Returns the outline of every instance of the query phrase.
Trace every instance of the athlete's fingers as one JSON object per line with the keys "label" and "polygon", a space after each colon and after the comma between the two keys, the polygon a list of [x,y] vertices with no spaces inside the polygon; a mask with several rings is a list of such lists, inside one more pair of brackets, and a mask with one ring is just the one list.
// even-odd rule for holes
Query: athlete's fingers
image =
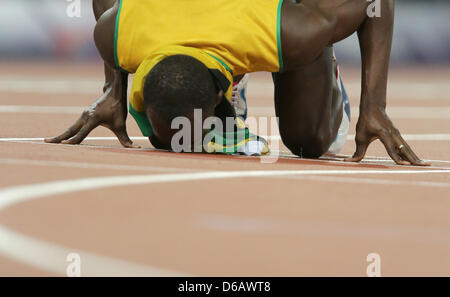
{"label": "athlete's fingers", "polygon": [[390,135],[382,135],[381,134],[380,139],[384,145],[389,155],[396,164],[401,165],[409,165],[412,164],[408,161],[403,159],[401,155],[399,154],[398,149],[395,143]]}
{"label": "athlete's fingers", "polygon": [[[408,161],[413,165],[420,166],[429,166],[432,164],[425,162],[418,157],[411,148],[404,140],[402,143],[403,146],[400,145],[398,149],[399,153],[403,158],[404,159]],[[401,150],[400,148],[401,146]]]}
{"label": "athlete's fingers", "polygon": [[389,155],[392,159],[398,165],[409,165],[412,164],[408,161],[404,160],[401,155],[397,153],[395,148],[388,146],[386,146],[386,149]]}
{"label": "athlete's fingers", "polygon": [[348,162],[360,162],[364,157],[366,153],[368,147],[371,141],[356,141],[356,150],[352,157],[348,158],[347,158],[343,161]]}
{"label": "athlete's fingers", "polygon": [[394,135],[393,140],[394,144],[396,144],[396,152],[401,156],[404,161],[408,161],[411,164],[417,166],[430,166],[431,164],[425,162],[420,159],[414,152],[408,144],[403,138],[399,131],[395,130],[393,134]]}
{"label": "athlete's fingers", "polygon": [[61,143],[64,144],[80,144],[94,128],[98,126],[98,124],[96,121],[90,120],[83,126],[75,136],[67,140],[62,141]]}
{"label": "athlete's fingers", "polygon": [[63,133],[61,135],[51,138],[46,138],[45,137],[44,142],[49,143],[61,143],[61,141],[66,140],[72,137],[79,132],[81,128],[82,128],[85,121],[83,116],[81,116],[76,122]]}
{"label": "athlete's fingers", "polygon": [[129,137],[126,131],[126,130],[125,126],[121,126],[120,128],[117,128],[113,130],[113,131],[119,140],[119,141],[124,147],[129,148],[140,148],[140,146],[138,145],[133,144],[132,140]]}

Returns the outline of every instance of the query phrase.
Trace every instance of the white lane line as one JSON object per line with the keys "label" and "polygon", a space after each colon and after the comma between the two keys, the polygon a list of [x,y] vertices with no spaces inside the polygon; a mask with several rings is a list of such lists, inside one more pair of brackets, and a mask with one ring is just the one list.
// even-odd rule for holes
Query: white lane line
{"label": "white lane line", "polygon": [[[385,157],[373,156],[365,156],[364,160],[360,161],[363,163],[368,162],[378,161],[387,162],[395,164],[395,162],[391,159]],[[343,161],[341,160],[345,158],[352,157],[349,155],[338,155],[334,156],[326,156],[328,159],[328,157],[333,158],[342,158],[340,159],[336,159],[336,161]],[[423,160],[427,162],[438,163],[450,163],[450,160],[433,160],[429,159],[427,160]]]}
{"label": "white lane line", "polygon": [[167,174],[147,175],[111,176],[75,179],[36,184],[5,188],[0,191],[0,211],[14,204],[45,196],[97,189],[111,187],[172,182],[181,182],[201,180],[231,179],[240,178],[272,177],[283,176],[294,176],[305,175],[309,176],[338,175],[395,175],[428,174],[450,174],[450,169],[435,170],[421,169],[395,170],[347,170],[339,169],[337,170],[264,170],[242,171],[219,171]]}
{"label": "white lane line", "polygon": [[[32,166],[44,166],[70,168],[93,169],[101,169],[125,171],[175,172],[189,172],[210,171],[205,169],[196,170],[181,168],[174,168],[151,166],[140,166],[118,165],[96,163],[74,162],[48,161],[26,159],[0,158],[0,164]],[[294,177],[281,177],[283,178],[300,179],[304,180],[338,182],[375,184],[386,185],[403,185],[441,187],[450,187],[450,183],[433,182],[423,181],[425,182],[417,181],[404,181],[380,179],[357,178],[339,177],[313,176],[296,176]],[[437,168],[444,170],[447,168]]]}
{"label": "white lane line", "polygon": [[[450,133],[448,134],[441,133],[438,133],[434,134],[402,134],[403,138],[407,141],[450,141]],[[271,136],[262,136],[264,137],[268,140],[281,140],[281,137],[278,135],[273,135]],[[355,135],[351,134],[347,135],[347,140],[353,140],[355,139]]]}
{"label": "white lane line", "polygon": [[[388,107],[387,112],[392,118],[401,119],[450,119],[450,107],[429,107],[426,106],[422,107]],[[43,106],[21,105],[0,105],[0,113],[26,113],[49,114],[68,114],[79,115],[86,108],[82,106]],[[250,107],[249,112],[250,116],[273,116],[275,115],[273,107]],[[353,106],[352,111],[352,118],[358,118],[359,112],[359,108]]]}
{"label": "white lane line", "polygon": [[[450,100],[450,84],[446,80],[425,82],[412,82],[392,79],[388,83],[388,101],[395,100],[412,100],[416,101],[437,100]],[[248,86],[248,98],[267,97],[268,94],[274,94],[274,87],[272,81],[254,80],[250,79]],[[350,98],[360,98],[361,82],[358,80],[346,80],[344,75],[344,84]]]}
{"label": "white lane line", "polygon": [[[35,138],[0,138],[0,142],[9,142],[28,143],[48,145],[56,145],[54,144],[48,144],[43,142],[44,138],[40,137]],[[443,135],[444,140],[447,134],[406,134],[402,136],[407,140],[417,139],[431,139],[438,138]],[[395,165],[395,163],[390,159],[384,157],[370,156],[366,156],[364,160],[361,161],[361,163],[369,163],[375,161],[379,161],[386,162],[390,164]],[[296,158],[298,157],[289,152],[285,151],[271,150],[271,155],[275,156],[279,156]],[[115,137],[88,137],[84,140],[89,141],[111,141],[118,139]],[[321,161],[341,163],[343,159],[349,157],[348,155],[338,155],[336,156],[325,156],[328,158],[333,158],[338,157],[334,160],[323,160]],[[427,162],[440,163],[450,163],[450,160],[423,160]],[[108,147],[83,144],[82,147],[95,148],[108,148]],[[130,137],[133,141],[142,140],[148,140],[148,137]],[[279,140],[280,136],[265,136],[270,140]],[[121,147],[117,149],[132,150],[142,150],[140,149],[130,149]],[[62,146],[73,147],[73,145],[56,144]],[[355,136],[353,135],[349,135],[349,139]],[[437,169],[443,169],[441,168],[434,168]]]}
{"label": "white lane line", "polygon": [[[405,140],[410,141],[449,141],[450,139],[450,134],[446,134],[440,133],[442,134],[406,134],[402,135]],[[348,140],[353,140],[355,139],[355,135],[348,135]]]}
{"label": "white lane line", "polygon": [[[450,141],[450,133],[437,133],[433,134],[402,134],[403,138],[407,141]],[[0,138],[0,141],[10,142],[21,141],[42,141],[45,139],[42,137],[26,137],[22,138]],[[117,137],[88,137],[84,140],[103,141],[108,141],[117,140]],[[277,141],[281,141],[280,135],[269,135],[271,136],[264,135],[260,135],[268,140]],[[129,137],[133,140],[148,140],[148,137],[141,137]],[[355,136],[356,135],[350,134],[347,136],[347,140],[354,140]]]}
{"label": "white lane line", "polygon": [[93,253],[51,243],[36,239],[13,231],[0,225],[0,253],[14,260],[47,272],[64,275],[69,263],[65,261],[68,255],[75,252],[79,254],[81,259],[81,276],[89,277],[102,276],[122,277],[131,276],[183,276],[183,274],[177,272],[134,263],[118,259],[107,257]]}
{"label": "white lane line", "polygon": [[387,240],[392,241],[425,242],[431,242],[449,244],[448,229],[429,227],[413,227],[401,226],[393,224],[373,224],[365,223],[355,224],[340,222],[335,220],[331,221],[303,221],[283,220],[236,217],[221,215],[205,215],[197,219],[195,223],[201,227],[215,231],[232,232],[261,235],[278,235],[299,236],[303,237],[308,236],[319,237],[355,238],[367,240]]}
{"label": "white lane line", "polygon": [[0,113],[26,113],[49,114],[81,114],[85,107],[77,106],[42,106],[20,105],[0,105]]}
{"label": "white lane line", "polygon": [[[426,106],[420,107],[389,107],[388,105],[387,112],[392,118],[401,119],[450,119],[450,107],[430,107]],[[79,115],[86,108],[82,106],[43,106],[21,105],[0,105],[0,113],[26,113],[49,114],[68,114]],[[249,114],[252,116],[273,116],[275,115],[273,107],[249,107]],[[352,118],[358,118],[359,114],[359,107],[352,107]]]}
{"label": "white lane line", "polygon": [[[69,168],[92,169],[105,169],[109,170],[130,171],[137,171],[160,172],[196,172],[200,170],[194,170],[182,168],[167,167],[153,166],[135,166],[129,165],[107,164],[97,163],[75,162],[58,161],[44,160],[20,159],[10,158],[0,158],[0,164],[16,165],[33,166],[43,166],[58,167]],[[207,170],[201,169],[202,172]]]}
{"label": "white lane line", "polygon": [[[68,148],[79,149],[85,148],[102,149],[110,149],[126,151],[153,151],[151,152],[159,151],[163,151],[164,153],[164,150],[159,150],[151,147],[145,148],[146,147],[140,148],[126,148],[120,145],[120,144],[117,140],[117,146],[104,146],[95,144],[91,144],[83,143],[79,145],[63,144],[56,144],[46,143],[43,141],[30,141],[14,140],[12,141],[3,141],[5,142],[18,143],[27,144],[53,146],[59,146]],[[2,142],[1,139],[0,142]]]}
{"label": "white lane line", "polygon": [[315,176],[296,176],[294,177],[284,177],[289,179],[302,180],[322,182],[345,183],[360,183],[375,185],[406,185],[416,187],[430,187],[437,188],[435,187],[446,188],[450,188],[450,183],[441,182],[419,181],[409,181],[381,179],[362,178],[340,177]]}
{"label": "white lane line", "polygon": [[[405,100],[412,101],[410,100],[419,101],[440,100],[444,100],[448,101],[450,98],[450,83],[444,81],[432,82],[417,82],[399,81],[392,80],[388,82],[388,102],[392,101]],[[360,98],[361,82],[346,82],[344,77],[344,84],[350,98]]]}
{"label": "white lane line", "polygon": [[[387,113],[391,118],[400,119],[443,119],[445,120],[450,119],[450,107],[439,107],[419,106],[409,107],[391,106],[387,106]],[[275,116],[275,111],[273,106],[249,106],[249,116]],[[351,107],[352,118],[356,120],[359,116],[359,107]]]}
{"label": "white lane line", "polygon": [[[388,106],[386,109],[387,114],[392,118],[399,119],[450,119],[450,107],[425,107],[427,106],[421,107],[408,107]],[[352,107],[352,117],[355,118],[359,117],[359,107]]]}
{"label": "white lane line", "polygon": [[0,76],[0,91],[3,92],[30,93],[55,94],[100,94],[104,82],[97,78],[91,80],[81,79],[63,79],[46,77],[48,78],[27,77],[15,76]]}
{"label": "white lane line", "polygon": [[[330,175],[391,174],[437,174],[450,173],[450,170],[299,170],[293,171],[281,170],[279,171],[225,171],[170,174],[100,177],[66,180],[19,186],[5,188],[0,190],[0,211],[17,204],[48,196],[112,187],[147,184],[223,179],[265,177],[309,175]],[[21,262],[46,271],[64,273],[61,267],[55,263],[61,263],[60,254],[68,249],[48,242],[44,243],[11,230],[4,226],[0,226],[2,234],[8,237],[0,237],[0,253]],[[89,254],[93,270],[84,270],[84,275],[88,276],[93,275],[124,274],[121,269],[125,267],[125,274],[133,270],[136,264],[122,261],[120,266],[115,264],[116,259],[111,262],[109,258],[99,258],[95,255]],[[143,267],[152,275],[157,274],[162,269],[147,266]],[[52,251],[44,255],[48,258],[41,257],[42,248]],[[16,249],[11,247],[23,246],[25,242],[27,249]],[[105,267],[114,267],[114,271],[105,270]]]}
{"label": "white lane line", "polygon": [[[0,138],[0,141],[10,142],[23,141],[44,141],[44,138],[42,137],[32,137],[28,138]],[[86,137],[85,140],[105,141],[117,140],[117,137]],[[148,140],[148,137],[129,137],[133,140]]]}
{"label": "white lane line", "polygon": [[[112,148],[127,151],[143,151],[147,150],[156,151],[164,151],[152,148],[124,148],[123,146],[117,147],[112,147],[97,145],[93,144],[93,145],[83,142],[80,146],[76,146],[69,144],[56,144],[48,143],[44,142],[44,138],[40,137],[36,138],[0,138],[0,142],[8,142],[29,144],[61,146],[65,147],[78,148],[110,149]],[[109,141],[115,140],[119,145],[119,143],[116,137],[88,137],[84,140],[89,141],[89,140],[104,141]],[[148,142],[148,137],[130,137],[133,141],[140,140],[147,140]]]}
{"label": "white lane line", "polygon": [[[93,77],[89,79],[83,78],[66,78],[62,79],[58,77],[13,76],[9,75],[4,75],[0,77],[0,92],[32,93],[53,94],[100,94],[104,81],[99,77]],[[427,100],[440,99],[449,100],[450,86],[446,80],[423,82],[412,82],[408,81],[391,79],[388,84],[388,96],[391,98],[398,98],[412,100]],[[248,87],[249,96],[257,98],[257,97],[271,95],[273,94],[273,82],[272,84],[269,74],[266,79],[255,78],[250,80]],[[349,96],[357,98],[360,94],[360,80],[346,80],[344,76],[344,82]]]}
{"label": "white lane line", "polygon": [[[271,156],[283,158],[287,159],[308,160],[322,163],[331,165],[334,164],[341,164],[346,163],[343,159],[350,157],[350,155],[325,155],[317,159],[302,159],[295,155],[287,151],[283,151],[271,150]],[[354,166],[358,166],[358,164],[377,165],[385,165],[393,167],[404,168],[416,168],[414,169],[421,168],[416,166],[410,165],[398,165],[391,159],[386,158],[382,157],[376,157],[366,156],[363,160],[358,163],[347,163],[349,165],[353,164]],[[441,170],[445,170],[450,169],[450,167],[427,166],[429,167],[421,167],[423,168]],[[434,160],[428,160],[424,159],[423,161],[433,163],[450,163],[450,161]]]}

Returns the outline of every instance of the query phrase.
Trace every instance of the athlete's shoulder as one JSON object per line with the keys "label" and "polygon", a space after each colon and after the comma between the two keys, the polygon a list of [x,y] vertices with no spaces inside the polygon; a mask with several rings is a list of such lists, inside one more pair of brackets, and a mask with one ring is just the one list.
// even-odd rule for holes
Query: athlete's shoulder
{"label": "athlete's shoulder", "polygon": [[111,66],[115,66],[115,45],[116,23],[117,18],[120,8],[120,1],[116,1],[114,5],[103,13],[98,20],[94,30],[94,40],[98,50],[101,56],[106,63]]}

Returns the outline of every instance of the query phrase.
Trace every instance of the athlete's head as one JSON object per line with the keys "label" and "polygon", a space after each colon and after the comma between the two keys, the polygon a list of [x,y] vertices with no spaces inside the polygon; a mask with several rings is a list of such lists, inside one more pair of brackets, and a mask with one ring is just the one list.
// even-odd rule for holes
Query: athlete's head
{"label": "athlete's head", "polygon": [[[223,92],[219,92],[211,74],[206,66],[196,59],[189,56],[181,55],[174,55],[164,59],[156,65],[148,74],[145,83],[143,92],[144,96],[144,103],[147,116],[152,125],[154,134],[159,147],[169,149],[172,137],[178,130],[171,129],[171,124],[174,119],[178,117],[186,117],[190,121],[192,129],[194,128],[194,109],[202,109],[202,121],[208,117],[213,116],[215,108],[220,102],[222,98]],[[192,141],[194,140],[192,131]]]}

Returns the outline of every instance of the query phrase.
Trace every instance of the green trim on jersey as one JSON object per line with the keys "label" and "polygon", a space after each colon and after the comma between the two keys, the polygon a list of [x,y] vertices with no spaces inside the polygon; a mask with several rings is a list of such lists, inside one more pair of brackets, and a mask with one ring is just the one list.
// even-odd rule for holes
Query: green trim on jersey
{"label": "green trim on jersey", "polygon": [[139,112],[135,110],[131,104],[129,104],[129,111],[135,120],[143,135],[143,136],[150,137],[153,135],[153,130],[151,125],[147,117],[145,112]]}
{"label": "green trim on jersey", "polygon": [[119,7],[118,12],[116,18],[115,28],[114,39],[114,56],[116,67],[122,71],[128,73],[128,71],[127,71],[122,68],[121,68],[118,57],[118,47],[117,49],[118,41],[119,29],[120,17],[122,9],[122,6],[123,0],[120,0],[119,3]]}
{"label": "green trim on jersey", "polygon": [[282,10],[283,0],[280,0],[278,8],[277,25],[277,38],[278,50],[279,64],[279,68],[280,66],[279,72],[283,72],[284,64],[282,52],[281,30],[281,16]]}

